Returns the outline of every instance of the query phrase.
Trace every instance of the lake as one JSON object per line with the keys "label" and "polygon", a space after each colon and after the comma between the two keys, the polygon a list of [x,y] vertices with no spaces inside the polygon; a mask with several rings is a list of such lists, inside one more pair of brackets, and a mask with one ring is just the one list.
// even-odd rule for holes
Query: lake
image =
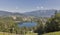
{"label": "lake", "polygon": [[32,27],[37,26],[37,23],[35,22],[21,22],[23,23],[19,23],[18,26],[21,27]]}

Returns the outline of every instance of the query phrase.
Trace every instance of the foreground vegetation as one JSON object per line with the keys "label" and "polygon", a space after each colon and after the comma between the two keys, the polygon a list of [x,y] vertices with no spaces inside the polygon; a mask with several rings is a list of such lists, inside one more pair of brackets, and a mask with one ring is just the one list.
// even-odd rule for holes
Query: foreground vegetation
{"label": "foreground vegetation", "polygon": [[18,35],[20,34],[16,34],[14,33],[15,34],[12,33],[0,32],[0,35]]}
{"label": "foreground vegetation", "polygon": [[46,33],[53,32],[60,31],[60,13],[56,13],[58,12],[56,10],[55,15],[48,19],[46,23],[45,24],[44,26],[43,22],[38,22],[40,23],[39,27],[36,27],[38,28],[34,31],[37,33],[38,33],[38,35]]}
{"label": "foreground vegetation", "polygon": [[44,34],[42,35],[60,35],[60,31],[58,32],[52,32]]}

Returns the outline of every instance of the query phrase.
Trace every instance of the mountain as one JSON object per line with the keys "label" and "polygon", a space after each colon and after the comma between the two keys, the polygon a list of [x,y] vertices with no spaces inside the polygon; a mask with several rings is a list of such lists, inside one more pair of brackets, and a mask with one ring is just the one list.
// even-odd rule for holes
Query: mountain
{"label": "mountain", "polygon": [[19,13],[14,13],[6,11],[0,11],[0,16],[25,16],[23,14]]}
{"label": "mountain", "polygon": [[9,15],[13,13],[5,11],[0,11],[0,16]]}
{"label": "mountain", "polygon": [[54,16],[54,14],[56,10],[52,10],[54,9],[50,10],[40,10],[29,12],[24,13],[25,15],[30,16],[41,17],[51,17],[53,14]]}
{"label": "mountain", "polygon": [[41,17],[51,17],[53,14],[54,16],[54,14],[56,10],[52,9],[50,10],[38,10],[29,12],[21,13],[14,13],[6,11],[0,11],[0,16],[13,16],[11,15],[16,16],[26,16],[24,17],[29,16]]}

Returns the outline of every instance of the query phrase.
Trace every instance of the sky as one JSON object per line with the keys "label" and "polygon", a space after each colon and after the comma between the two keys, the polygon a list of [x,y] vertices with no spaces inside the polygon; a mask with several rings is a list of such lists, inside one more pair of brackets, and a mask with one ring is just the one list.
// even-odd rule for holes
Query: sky
{"label": "sky", "polygon": [[12,12],[17,12],[21,13],[28,12],[36,10],[40,10],[43,9],[41,10],[46,9],[60,9],[60,0],[0,0],[0,10]]}

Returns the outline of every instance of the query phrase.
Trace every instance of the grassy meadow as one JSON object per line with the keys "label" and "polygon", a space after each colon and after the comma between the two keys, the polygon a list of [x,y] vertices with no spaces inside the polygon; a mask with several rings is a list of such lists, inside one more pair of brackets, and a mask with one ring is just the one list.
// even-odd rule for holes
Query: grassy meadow
{"label": "grassy meadow", "polygon": [[43,34],[44,35],[60,35],[60,31],[58,32],[54,32]]}
{"label": "grassy meadow", "polygon": [[17,35],[19,34],[8,33],[4,32],[0,32],[0,35]]}

